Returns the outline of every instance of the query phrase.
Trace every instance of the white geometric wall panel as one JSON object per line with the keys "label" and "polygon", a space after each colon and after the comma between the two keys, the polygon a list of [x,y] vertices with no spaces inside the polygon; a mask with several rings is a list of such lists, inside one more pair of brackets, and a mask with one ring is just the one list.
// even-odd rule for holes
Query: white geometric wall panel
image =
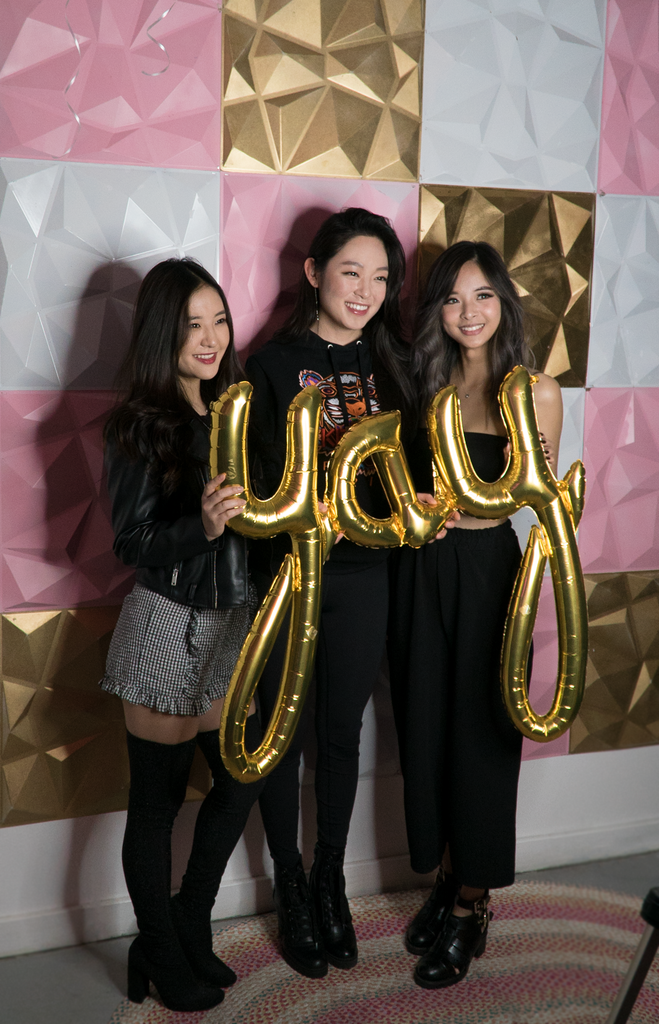
{"label": "white geometric wall panel", "polygon": [[427,4],[420,181],[437,183],[589,191],[595,190],[606,0],[433,0]]}
{"label": "white geometric wall panel", "polygon": [[587,379],[590,387],[659,386],[659,197],[627,196],[609,196],[597,197],[595,254],[593,282],[592,319]]}
{"label": "white geometric wall panel", "polygon": [[219,255],[219,172],[151,169],[4,158],[0,162],[0,256],[7,274],[0,265],[0,389],[103,389],[111,387],[127,341],[132,307],[141,278],[157,261],[173,256],[192,255],[216,275]]}

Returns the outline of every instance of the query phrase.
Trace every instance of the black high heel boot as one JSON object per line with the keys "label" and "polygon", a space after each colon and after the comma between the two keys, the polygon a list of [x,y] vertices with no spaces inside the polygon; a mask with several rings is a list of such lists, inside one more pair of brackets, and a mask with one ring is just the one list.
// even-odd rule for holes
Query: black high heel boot
{"label": "black high heel boot", "polygon": [[176,1011],[193,1011],[213,1008],[223,1000],[222,988],[206,985],[195,977],[175,934],[170,912],[171,872],[171,835],[173,823],[183,801],[196,740],[175,744],[162,744],[142,739],[128,732],[127,739],[131,778],[127,819],[122,852],[123,867],[140,934],[130,947],[128,969],[128,992],[130,1000],[142,1002],[148,993],[148,983],[152,981],[166,1007]]}
{"label": "black high heel boot", "polygon": [[190,1012],[205,1010],[215,1007],[224,999],[223,989],[204,985],[195,978],[189,965],[181,953],[178,963],[163,964],[151,962],[140,935],[130,945],[128,957],[128,976],[127,995],[131,1002],[142,1003],[149,993],[149,982],[153,983],[165,1007],[173,1011]]}
{"label": "black high heel boot", "polygon": [[345,893],[345,879],[343,871],[344,851],[329,851],[317,844],[309,882],[320,933],[328,962],[339,968],[350,969],[356,965],[358,958],[356,938],[348,902]]}
{"label": "black high heel boot", "polygon": [[307,977],[316,978],[324,977],[328,971],[327,959],[324,952],[317,927],[313,904],[302,862],[300,858],[295,868],[289,868],[274,862],[274,901],[278,916],[279,934],[282,955],[286,962],[297,972]]}
{"label": "black high heel boot", "polygon": [[449,873],[440,865],[433,889],[429,897],[407,928],[405,935],[405,945],[408,951],[416,955],[422,955],[429,951],[442,929],[446,919],[450,914],[455,901],[458,886],[453,875]]}
{"label": "black high heel boot", "polygon": [[[265,780],[245,784],[234,779],[224,766],[220,752],[219,733],[217,729],[198,733],[197,741],[212,771],[213,785],[200,807],[196,823],[192,850],[179,893],[171,899],[171,908],[174,925],[179,941],[196,977],[205,982],[222,987],[231,986],[236,980],[236,973],[213,952],[211,914],[226,865],[244,829],[252,806],[262,791]],[[246,722],[246,745],[249,750],[256,749],[262,736],[255,716],[251,715]]]}
{"label": "black high heel boot", "polygon": [[419,959],[414,972],[414,981],[420,986],[426,988],[436,988],[447,987],[457,983],[465,977],[473,958],[479,958],[484,952],[486,947],[488,926],[492,915],[488,910],[489,894],[486,889],[481,899],[469,901],[458,895],[455,902],[461,907],[473,911],[467,916],[458,916],[452,913],[447,917],[442,931],[430,950]]}

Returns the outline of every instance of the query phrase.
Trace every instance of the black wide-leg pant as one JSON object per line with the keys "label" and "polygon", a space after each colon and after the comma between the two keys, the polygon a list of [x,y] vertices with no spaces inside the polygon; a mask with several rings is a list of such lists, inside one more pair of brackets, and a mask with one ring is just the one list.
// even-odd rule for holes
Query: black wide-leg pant
{"label": "black wide-leg pant", "polygon": [[521,555],[517,539],[509,521],[499,526],[479,530],[451,529],[445,538],[415,551],[407,547],[394,552],[390,560],[391,578],[389,638],[388,645],[392,695],[404,780],[406,823],[412,869],[423,874],[438,867],[448,842],[453,871],[461,883],[475,888],[502,887],[514,882],[516,804],[522,737],[509,720],[499,688],[500,657],[506,613]]}
{"label": "black wide-leg pant", "polygon": [[[315,781],[318,839],[321,844],[337,849],[345,848],[358,780],[360,735],[364,710],[375,685],[385,648],[388,605],[388,564],[384,561],[362,565],[355,572],[325,568],[323,573],[321,614],[315,666],[316,684],[315,721],[317,752]],[[298,857],[299,769],[307,713],[300,724],[287,754],[269,776],[260,799],[260,807],[271,855],[280,863],[292,865]],[[286,646],[287,630],[285,626],[280,632],[258,687],[258,702],[264,730],[275,705]],[[253,574],[261,600],[270,581]]]}

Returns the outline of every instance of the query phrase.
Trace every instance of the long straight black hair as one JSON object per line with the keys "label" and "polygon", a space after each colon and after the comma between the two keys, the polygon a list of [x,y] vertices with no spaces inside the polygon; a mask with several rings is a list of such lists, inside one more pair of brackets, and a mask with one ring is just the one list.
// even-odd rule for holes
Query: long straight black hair
{"label": "long straight black hair", "polygon": [[[414,394],[409,377],[409,347],[404,343],[400,309],[400,294],[404,280],[406,263],[403,248],[389,219],[361,208],[347,208],[328,217],[320,227],[310,245],[308,256],[314,260],[316,271],[322,274],[329,261],[353,238],[361,236],[374,237],[380,240],[385,248],[388,264],[388,274],[385,298],[381,307],[364,328],[370,342],[379,396],[385,407],[400,407],[404,422],[413,414]],[[295,307],[287,320],[273,337],[280,341],[292,341],[303,336],[316,320],[316,292],[303,269]]]}
{"label": "long straight black hair", "polygon": [[533,357],[525,337],[523,308],[514,284],[499,252],[487,242],[460,241],[447,248],[434,262],[429,271],[424,292],[418,310],[412,347],[411,366],[416,393],[419,399],[419,418],[422,422],[426,411],[437,392],[449,383],[453,373],[460,360],[460,346],[443,328],[442,309],[453,289],[460,269],[466,262],[475,262],[479,267],[501,302],[501,321],[488,346],[489,370],[489,384],[486,395],[492,405],[496,406],[499,387],[507,373],[518,363],[532,368]]}
{"label": "long straight black hair", "polygon": [[141,284],[134,312],[129,349],[117,376],[119,402],[110,415],[105,427],[105,439],[111,438],[130,460],[144,458],[151,473],[159,479],[166,494],[172,492],[179,482],[192,436],[191,425],[193,414],[178,375],[179,354],[188,334],[188,305],[191,297],[200,287],[209,286],[217,292],[225,310],[230,340],[214,378],[200,382],[201,396],[206,405],[213,401],[231,384],[241,380],[242,368],[235,351],[232,319],[224,293],[212,275],[193,258],[163,260],[149,271]]}

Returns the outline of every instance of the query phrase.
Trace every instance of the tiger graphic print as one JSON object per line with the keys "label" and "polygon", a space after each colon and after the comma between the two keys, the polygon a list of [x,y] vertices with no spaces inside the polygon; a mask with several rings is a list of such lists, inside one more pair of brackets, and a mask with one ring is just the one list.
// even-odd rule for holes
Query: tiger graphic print
{"label": "tiger graphic print", "polygon": [[[304,369],[299,372],[299,383],[301,388],[315,385],[321,393],[322,402],[319,435],[319,454],[326,463],[343,435],[350,426],[366,414],[367,409],[362,387],[362,380],[359,374],[352,371],[341,372],[341,383],[345,397],[350,422],[345,425],[334,374],[323,377],[315,371]],[[366,384],[372,412],[376,413],[380,411],[374,379],[372,373],[367,379]],[[369,459],[365,465],[359,470],[369,476],[376,472]]]}

